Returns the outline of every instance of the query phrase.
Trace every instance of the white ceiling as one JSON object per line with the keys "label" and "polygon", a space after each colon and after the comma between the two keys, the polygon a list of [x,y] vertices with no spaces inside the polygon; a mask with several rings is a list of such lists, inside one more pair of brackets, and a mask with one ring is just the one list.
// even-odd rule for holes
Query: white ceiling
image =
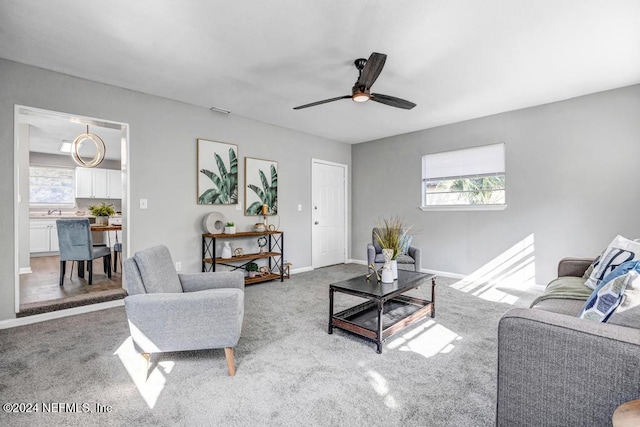
{"label": "white ceiling", "polygon": [[[0,57],[97,81],[206,107],[217,106],[238,115],[338,141],[356,143],[615,88],[640,83],[640,0],[276,0],[204,1],[112,0],[108,2],[93,0],[0,0]],[[294,106],[350,93],[358,74],[352,62],[375,51],[388,54],[386,64],[372,90],[418,103],[413,110],[402,110],[372,102],[357,104],[347,99],[294,112]]]}
{"label": "white ceiling", "polygon": [[[76,138],[89,132],[99,137],[105,144],[105,159],[121,160],[122,140],[126,135],[122,125],[66,114],[37,109],[20,107],[18,113],[18,123],[29,124],[29,151],[43,153],[70,156],[70,152],[61,152],[61,147],[64,142],[72,143]],[[89,162],[96,154],[96,146],[86,141],[80,145],[79,153],[82,158]]]}

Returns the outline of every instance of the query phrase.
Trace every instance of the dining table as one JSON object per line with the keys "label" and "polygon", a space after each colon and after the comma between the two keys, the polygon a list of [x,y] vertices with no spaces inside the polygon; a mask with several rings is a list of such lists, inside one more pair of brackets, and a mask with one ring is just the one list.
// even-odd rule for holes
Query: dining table
{"label": "dining table", "polygon": [[122,231],[122,224],[113,224],[105,225],[91,224],[90,227],[91,232],[103,232],[116,231],[115,236],[115,243],[112,247],[110,233],[107,233],[107,246],[113,249],[114,252],[113,257],[113,267],[115,273],[117,271],[118,253],[122,251],[121,243],[118,240],[118,235],[117,231]]}

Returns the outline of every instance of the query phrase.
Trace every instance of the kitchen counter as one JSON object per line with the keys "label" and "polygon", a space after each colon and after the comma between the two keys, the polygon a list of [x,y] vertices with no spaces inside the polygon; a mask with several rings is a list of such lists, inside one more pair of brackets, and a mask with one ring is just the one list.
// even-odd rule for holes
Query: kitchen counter
{"label": "kitchen counter", "polygon": [[[82,215],[78,215],[74,212],[64,212],[61,214],[56,213],[50,215],[46,213],[37,212],[35,213],[30,213],[29,219],[34,220],[39,220],[37,219],[46,220],[66,219],[73,218],[84,218],[95,219],[95,216],[88,214]],[[120,215],[115,215],[109,218],[120,218]]]}

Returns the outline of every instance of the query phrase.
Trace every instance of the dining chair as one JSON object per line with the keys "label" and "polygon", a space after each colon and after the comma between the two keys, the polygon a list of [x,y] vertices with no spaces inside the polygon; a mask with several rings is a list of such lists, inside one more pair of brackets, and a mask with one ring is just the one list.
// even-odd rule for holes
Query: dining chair
{"label": "dining chair", "polygon": [[58,235],[60,256],[60,276],[59,285],[63,286],[64,278],[66,267],[66,261],[78,261],[78,276],[84,278],[84,264],[87,260],[88,280],[88,284],[91,285],[93,276],[93,260],[103,257],[103,268],[108,277],[111,278],[111,248],[104,246],[93,246],[89,219],[85,218],[78,219],[60,219],[56,220],[57,231]]}

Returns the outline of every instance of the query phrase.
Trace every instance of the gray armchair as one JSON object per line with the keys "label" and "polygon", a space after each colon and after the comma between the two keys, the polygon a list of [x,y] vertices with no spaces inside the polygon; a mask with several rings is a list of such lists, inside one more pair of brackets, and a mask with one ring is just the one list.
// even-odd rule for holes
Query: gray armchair
{"label": "gray armchair", "polygon": [[166,246],[160,245],[138,252],[124,262],[124,277],[129,295],[125,299],[125,307],[134,346],[149,362],[150,353],[177,351],[224,348],[229,375],[235,376],[234,348],[239,341],[244,315],[244,276],[241,271],[179,274],[175,270],[171,256]]}
{"label": "gray armchair", "polygon": [[[397,259],[398,268],[408,270],[421,271],[421,252],[419,248],[413,246],[409,246],[407,255],[400,254]],[[384,257],[382,253],[382,249],[375,238],[375,233],[379,231],[375,227],[372,231],[372,243],[367,245],[367,265],[375,264],[376,268],[381,267],[384,262]]]}
{"label": "gray armchair", "polygon": [[66,261],[78,261],[78,276],[84,278],[84,262],[87,261],[87,268],[89,276],[88,283],[91,286],[93,278],[93,260],[103,257],[103,268],[108,277],[111,278],[111,249],[105,246],[93,246],[90,228],[89,218],[81,218],[79,219],[60,219],[56,220],[56,225],[59,244],[60,274],[59,281],[59,285],[63,286],[64,278],[66,267]]}

